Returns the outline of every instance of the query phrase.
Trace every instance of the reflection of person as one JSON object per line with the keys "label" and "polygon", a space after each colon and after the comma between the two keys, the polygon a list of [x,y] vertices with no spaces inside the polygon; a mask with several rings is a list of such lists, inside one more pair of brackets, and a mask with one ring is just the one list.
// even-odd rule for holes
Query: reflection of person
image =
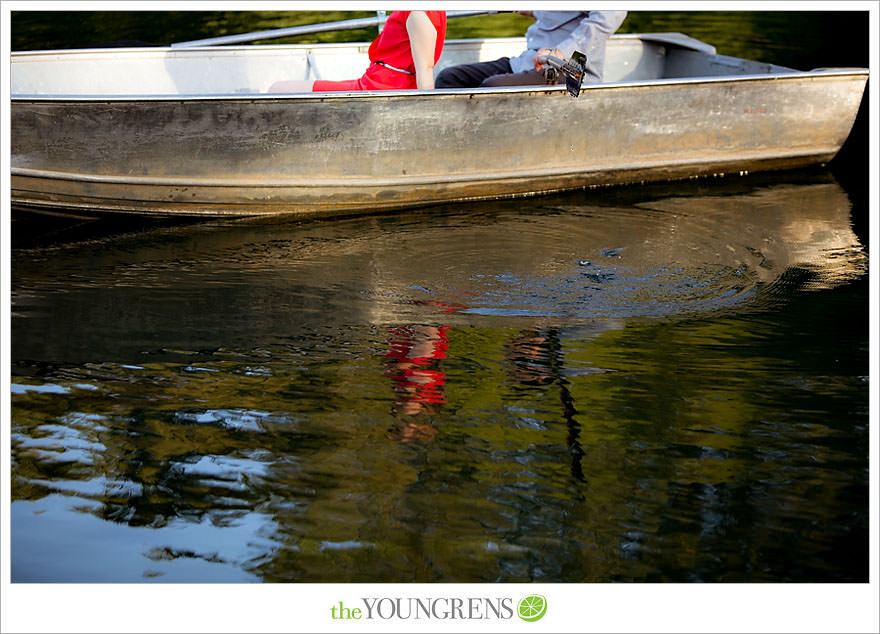
{"label": "reflection of person", "polygon": [[446,11],[393,11],[389,16],[381,33],[372,43],[368,52],[370,65],[362,77],[354,80],[291,80],[275,82],[268,92],[308,92],[417,89],[434,89],[433,69],[442,52],[446,33]]}
{"label": "reflection of person", "polygon": [[505,359],[509,365],[509,373],[512,384],[528,388],[543,388],[554,384],[558,386],[563,417],[568,431],[566,441],[571,458],[571,475],[579,481],[586,481],[580,459],[585,455],[580,440],[581,426],[575,418],[577,412],[568,382],[563,373],[563,354],[559,334],[554,328],[545,331],[525,332],[505,345],[506,350]]}
{"label": "reflection of person", "polygon": [[[542,71],[548,54],[568,61],[575,50],[585,54],[587,59],[584,77],[585,82],[597,83],[602,81],[606,41],[621,26],[627,11],[525,11],[520,13],[536,19],[526,32],[527,50],[515,58],[504,57],[497,60],[449,67],[439,73],[435,82],[437,88],[467,88],[501,86],[546,84]],[[565,78],[561,73],[556,81],[564,84]]]}
{"label": "reflection of person", "polygon": [[445,402],[444,390],[446,375],[439,367],[439,362],[446,357],[448,346],[448,326],[402,326],[390,330],[389,351],[384,355],[387,361],[386,376],[393,381],[396,400],[392,408],[392,414],[399,419],[408,419],[405,425],[392,431],[392,437],[407,443],[416,440],[431,440],[436,434],[436,428],[428,424],[418,423],[414,420],[417,416],[437,413]]}
{"label": "reflection of person", "polygon": [[553,352],[548,337],[540,333],[526,333],[505,345],[506,351],[505,358],[511,365],[510,372],[511,378],[515,383],[525,385],[541,385],[551,383],[557,380],[553,364]]}

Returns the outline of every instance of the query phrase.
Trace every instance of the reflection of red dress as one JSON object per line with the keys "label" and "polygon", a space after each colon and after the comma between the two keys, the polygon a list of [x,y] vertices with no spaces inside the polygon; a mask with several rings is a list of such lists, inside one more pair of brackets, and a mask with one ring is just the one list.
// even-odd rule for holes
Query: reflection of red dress
{"label": "reflection of red dress", "polygon": [[[446,373],[431,366],[437,361],[445,358],[449,345],[447,331],[449,326],[438,326],[436,330],[436,337],[427,337],[422,333],[407,327],[396,328],[391,330],[390,350],[385,354],[386,358],[392,360],[394,364],[389,370],[388,375],[396,384],[401,393],[407,401],[419,403],[445,403],[444,389]],[[427,354],[413,356],[413,350],[417,344],[426,341],[430,343],[431,349]]]}
{"label": "reflection of red dress", "polygon": [[[394,11],[389,15],[381,34],[372,42],[368,53],[371,64],[363,76],[355,80],[332,81],[328,80],[316,80],[313,85],[312,92],[338,91],[417,89],[415,70],[406,24],[411,11]],[[446,33],[446,11],[426,11],[427,16],[437,31],[434,62],[438,61],[442,52]],[[394,70],[375,62],[382,62],[401,70]]]}

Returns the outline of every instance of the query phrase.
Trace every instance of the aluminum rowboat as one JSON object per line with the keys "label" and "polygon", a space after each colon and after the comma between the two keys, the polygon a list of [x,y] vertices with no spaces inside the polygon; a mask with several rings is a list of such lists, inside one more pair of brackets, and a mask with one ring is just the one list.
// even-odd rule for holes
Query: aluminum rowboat
{"label": "aluminum rowboat", "polygon": [[[470,200],[506,198],[589,187],[799,167],[829,162],[849,137],[869,75],[865,68],[798,70],[716,54],[714,47],[681,34],[614,35],[608,43],[604,83],[584,86],[578,98],[571,98],[563,85],[481,89],[291,94],[267,94],[267,89],[275,80],[302,78],[346,79],[358,76],[366,66],[368,43],[174,48],[170,47],[17,52],[11,54],[11,193],[13,206],[173,215],[255,215],[285,213],[340,214]],[[517,54],[524,46],[524,39],[448,40],[439,66]]]}

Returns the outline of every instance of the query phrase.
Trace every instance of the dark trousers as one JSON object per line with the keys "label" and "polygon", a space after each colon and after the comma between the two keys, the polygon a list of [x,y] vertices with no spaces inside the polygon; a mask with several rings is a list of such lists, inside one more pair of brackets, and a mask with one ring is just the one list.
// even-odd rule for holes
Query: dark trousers
{"label": "dark trousers", "polygon": [[[447,67],[439,73],[435,80],[435,88],[466,88],[529,85],[543,85],[547,84],[542,72],[531,70],[513,74],[508,58],[504,57],[497,60]],[[565,78],[560,76],[563,82]]]}

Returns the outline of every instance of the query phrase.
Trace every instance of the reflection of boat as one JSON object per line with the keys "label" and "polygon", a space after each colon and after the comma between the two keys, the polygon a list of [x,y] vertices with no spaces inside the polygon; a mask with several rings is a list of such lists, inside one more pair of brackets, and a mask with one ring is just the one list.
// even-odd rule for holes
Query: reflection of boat
{"label": "reflection of boat", "polygon": [[[618,328],[639,317],[667,319],[770,309],[797,292],[844,284],[867,273],[867,255],[851,224],[851,204],[846,192],[828,176],[792,174],[799,181],[749,187],[743,183],[762,180],[754,176],[708,188],[701,184],[639,187],[640,201],[575,193],[549,196],[520,205],[506,201],[441,207],[428,214],[417,212],[306,223],[274,218],[216,221],[138,231],[16,251],[12,311],[37,335],[12,339],[16,358],[40,358],[49,350],[103,350],[106,346],[131,347],[138,355],[147,340],[161,339],[167,348],[208,348],[216,343],[215,315],[223,313],[226,338],[269,342],[352,323],[382,327],[411,324],[466,326],[475,324],[532,329],[536,323],[584,327],[593,332]],[[94,315],[112,315],[112,324],[127,335],[108,339],[106,326],[97,327]],[[181,323],[179,311],[159,307],[185,305],[188,318]],[[64,315],[69,328],[56,329],[57,316]]]}
{"label": "reflection of boat", "polygon": [[536,211],[523,215],[506,213],[489,223],[484,216],[468,224],[438,222],[419,226],[408,225],[388,237],[387,255],[377,246],[360,245],[375,276],[374,299],[373,318],[377,323],[416,319],[422,308],[404,304],[399,297],[467,305],[443,319],[454,325],[468,323],[476,316],[505,323],[514,318],[545,319],[552,323],[585,322],[608,324],[641,317],[674,317],[723,311],[764,310],[795,291],[828,288],[856,279],[867,272],[867,256],[853,228],[850,215],[852,206],[846,192],[831,178],[815,178],[806,183],[782,183],[715,195],[676,194],[623,206],[595,205],[575,195],[544,198]]}
{"label": "reflection of boat", "polygon": [[666,257],[670,263],[693,260],[692,256],[682,256],[683,252],[698,253],[708,262],[714,261],[749,271],[759,283],[776,284],[787,271],[798,268],[809,275],[808,288],[814,290],[832,287],[863,275],[867,270],[867,256],[853,229],[850,218],[851,203],[843,189],[834,181],[804,185],[781,184],[760,189],[746,196],[708,197],[695,199],[674,197],[638,206],[667,214],[673,219],[663,232],[646,238],[640,250],[659,264]]}
{"label": "reflection of boat", "polygon": [[[11,71],[11,183],[13,204],[61,209],[93,209],[166,214],[254,214],[387,209],[434,203],[507,197],[597,185],[679,178],[704,174],[794,167],[831,160],[848,136],[860,104],[868,73],[867,69],[827,69],[805,72],[716,54],[713,47],[679,34],[617,35],[609,42],[604,84],[585,86],[577,100],[568,97],[563,86],[366,93],[271,95],[264,92],[275,79],[302,77],[342,78],[357,75],[367,62],[365,44],[74,50],[12,53]],[[448,41],[440,66],[509,54],[524,47],[521,38]]]}

